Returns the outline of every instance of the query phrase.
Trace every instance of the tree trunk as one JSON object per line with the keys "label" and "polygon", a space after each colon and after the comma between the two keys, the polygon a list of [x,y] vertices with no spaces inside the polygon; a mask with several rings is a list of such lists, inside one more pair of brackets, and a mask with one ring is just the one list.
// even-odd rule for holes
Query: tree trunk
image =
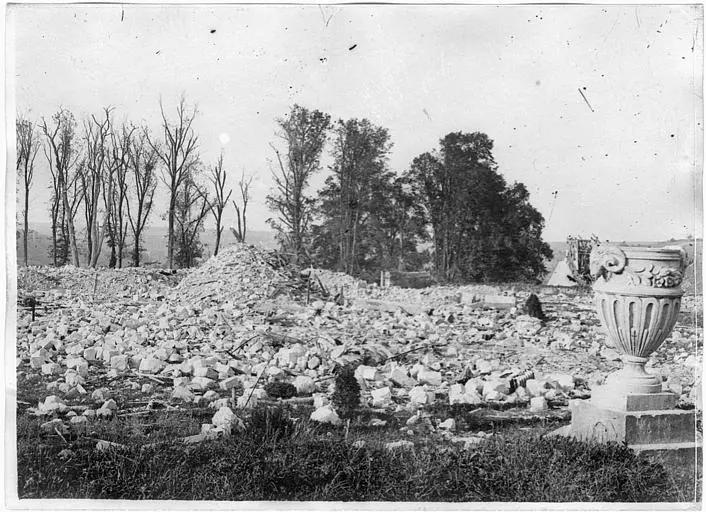
{"label": "tree trunk", "polygon": [[87,258],[90,263],[92,252],[93,247],[92,234],[92,229],[91,210],[88,204],[85,205],[87,210],[86,215],[86,231],[88,251]]}
{"label": "tree trunk", "polygon": [[127,231],[127,224],[120,228],[118,246],[118,252],[117,256],[118,260],[118,268],[122,268],[123,257],[123,253],[124,245],[125,235]]}
{"label": "tree trunk", "polygon": [[215,246],[213,256],[217,256],[219,249],[220,242],[221,238],[222,230],[223,229],[220,225],[220,219],[217,224],[216,237]]}
{"label": "tree trunk", "polygon": [[117,264],[117,254],[115,248],[114,243],[111,243],[111,252],[109,260],[109,268],[116,268]]}
{"label": "tree trunk", "polygon": [[349,257],[348,273],[352,275],[355,271],[356,250],[357,236],[357,231],[359,219],[359,211],[360,210],[356,209],[355,219],[353,221],[353,229],[351,247]]}
{"label": "tree trunk", "polygon": [[26,268],[28,265],[28,208],[29,192],[29,188],[25,185],[25,193],[24,216],[24,235],[23,239],[24,257],[24,264]]}
{"label": "tree trunk", "polygon": [[140,245],[139,241],[140,237],[140,233],[136,232],[135,234],[133,259],[133,263],[135,267],[139,267],[140,265],[140,258],[139,253],[140,249]]}
{"label": "tree trunk", "polygon": [[173,268],[174,231],[175,202],[175,191],[173,191],[171,195],[169,208],[168,215],[168,252],[167,256],[168,262],[168,268],[171,269]]}
{"label": "tree trunk", "polygon": [[77,247],[73,219],[71,212],[71,208],[68,199],[65,180],[62,184],[62,197],[65,209],[67,210],[66,222],[68,231],[70,252],[72,258],[72,262],[75,267],[80,267],[79,255]]}
{"label": "tree trunk", "polygon": [[58,215],[57,209],[53,204],[52,209],[52,246],[53,266],[56,267],[57,265],[57,224],[56,226]]}

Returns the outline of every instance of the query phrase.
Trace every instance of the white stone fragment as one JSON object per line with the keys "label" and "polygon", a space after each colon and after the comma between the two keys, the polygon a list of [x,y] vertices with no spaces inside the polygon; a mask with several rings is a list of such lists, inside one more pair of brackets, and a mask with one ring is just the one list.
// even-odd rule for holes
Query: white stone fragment
{"label": "white stone fragment", "polygon": [[307,376],[298,376],[294,379],[293,384],[296,388],[299,395],[309,395],[313,393],[316,389],[316,385],[314,381],[311,377]]}
{"label": "white stone fragment", "polygon": [[419,371],[417,375],[417,379],[420,384],[428,384],[434,386],[440,386],[442,381],[442,377],[440,372],[436,371],[428,370],[426,368]]}
{"label": "white stone fragment", "polygon": [[449,418],[438,425],[439,428],[446,430],[455,430],[456,426],[456,422],[453,418]]}
{"label": "white stone fragment", "polygon": [[372,407],[384,407],[388,405],[391,401],[392,395],[389,387],[384,387],[382,388],[376,389],[371,392],[372,400]]}
{"label": "white stone fragment", "polygon": [[338,415],[334,409],[329,405],[316,409],[311,415],[310,418],[313,421],[324,423],[329,423],[335,425],[342,423]]}
{"label": "white stone fragment", "polygon": [[545,398],[541,396],[537,396],[530,399],[530,411],[534,412],[538,412],[547,410],[548,406]]}
{"label": "white stone fragment", "polygon": [[234,427],[239,430],[244,430],[244,423],[235,414],[228,406],[225,407],[221,407],[212,418],[212,424],[223,429],[229,435]]}
{"label": "white stone fragment", "polygon": [[151,357],[149,357],[144,359],[140,362],[139,371],[145,373],[152,373],[152,374],[160,372],[164,368],[165,364],[164,361]]}

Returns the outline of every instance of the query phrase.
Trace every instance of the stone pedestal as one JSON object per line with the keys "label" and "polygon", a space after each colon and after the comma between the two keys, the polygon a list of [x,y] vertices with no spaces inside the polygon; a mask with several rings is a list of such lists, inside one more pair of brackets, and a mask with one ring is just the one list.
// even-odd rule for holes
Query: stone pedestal
{"label": "stone pedestal", "polygon": [[617,394],[609,387],[598,387],[590,400],[571,400],[569,404],[572,415],[572,424],[555,433],[570,436],[580,440],[625,443],[633,450],[676,462],[690,465],[701,460],[702,442],[697,435],[695,411],[675,409],[678,398],[676,394],[668,392],[641,394]]}
{"label": "stone pedestal", "polygon": [[685,250],[680,247],[667,247],[656,249],[640,247],[619,247],[607,245],[595,247],[590,256],[591,275],[596,279],[593,286],[598,316],[607,334],[609,344],[621,354],[623,368],[607,377],[605,385],[593,390],[591,401],[571,400],[572,424],[556,433],[571,436],[581,440],[624,443],[634,450],[687,464],[701,460],[701,441],[696,431],[695,412],[675,409],[678,396],[670,392],[662,392],[662,379],[645,371],[650,354],[657,350],[669,335],[678,318],[683,292],[680,286],[687,263]]}

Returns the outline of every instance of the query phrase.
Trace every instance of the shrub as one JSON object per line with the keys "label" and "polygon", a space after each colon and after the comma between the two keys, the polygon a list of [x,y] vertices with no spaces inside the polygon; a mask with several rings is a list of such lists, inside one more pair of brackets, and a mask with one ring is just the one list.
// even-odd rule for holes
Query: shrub
{"label": "shrub", "polygon": [[269,383],[264,387],[265,391],[270,397],[275,398],[280,398],[287,399],[296,396],[297,390],[295,386],[289,383],[275,381]]}
{"label": "shrub", "polygon": [[356,368],[352,365],[346,365],[338,370],[335,381],[335,390],[332,396],[332,402],[336,411],[342,418],[351,418],[360,404],[361,393],[360,386],[354,374]]}
{"label": "shrub", "polygon": [[542,305],[540,300],[536,294],[532,293],[526,301],[525,306],[525,310],[529,316],[542,320],[546,320],[546,317],[542,309]]}

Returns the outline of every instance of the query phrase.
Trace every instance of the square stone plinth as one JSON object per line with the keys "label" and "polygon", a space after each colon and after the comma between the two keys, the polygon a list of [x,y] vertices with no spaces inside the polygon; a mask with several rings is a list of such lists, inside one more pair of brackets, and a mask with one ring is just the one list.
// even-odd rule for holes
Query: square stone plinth
{"label": "square stone plinth", "polygon": [[672,392],[666,392],[647,394],[638,394],[634,393],[628,394],[620,392],[604,386],[600,386],[592,391],[591,403],[595,406],[601,408],[622,411],[658,411],[674,409],[679,399],[678,395]]}
{"label": "square stone plinth", "polygon": [[630,445],[641,445],[675,443],[692,443],[696,441],[695,419],[695,412],[675,409],[630,411],[610,409],[595,404],[591,401],[579,400],[572,400],[569,405],[572,413],[572,421],[569,433],[574,437],[584,440],[595,440],[601,442],[613,441]]}

